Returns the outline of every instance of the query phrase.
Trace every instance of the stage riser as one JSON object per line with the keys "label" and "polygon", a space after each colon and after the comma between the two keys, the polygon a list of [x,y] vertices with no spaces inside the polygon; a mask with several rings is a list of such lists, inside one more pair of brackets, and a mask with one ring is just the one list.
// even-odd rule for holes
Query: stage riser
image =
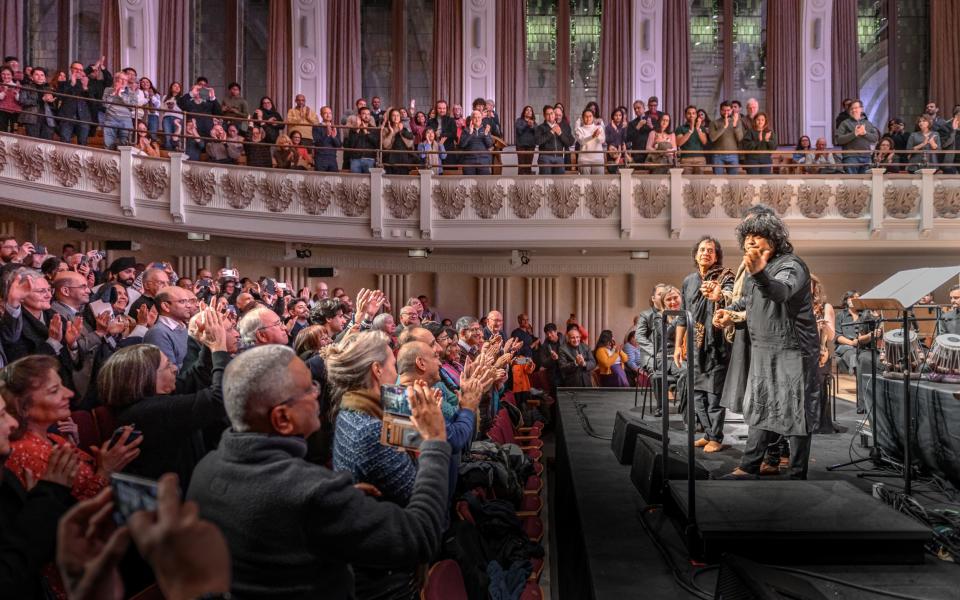
{"label": "stage riser", "polygon": [[[637,435],[635,452],[633,457],[630,476],[633,483],[645,501],[651,504],[663,503],[665,499],[663,483],[664,479],[664,465],[661,442],[642,435]],[[667,479],[687,479],[687,461],[683,447],[670,444],[667,462]],[[705,480],[709,478],[709,472],[698,463],[695,473],[696,480]]]}
{"label": "stage riser", "polygon": [[[641,420],[639,408],[627,411],[618,411],[615,418],[613,434],[611,444],[611,448],[619,463],[624,465],[631,464],[635,453],[637,435],[642,435],[658,441],[662,440],[662,423],[661,418],[655,418],[648,414],[646,420]],[[682,422],[679,416],[671,415],[671,426],[675,427]]]}

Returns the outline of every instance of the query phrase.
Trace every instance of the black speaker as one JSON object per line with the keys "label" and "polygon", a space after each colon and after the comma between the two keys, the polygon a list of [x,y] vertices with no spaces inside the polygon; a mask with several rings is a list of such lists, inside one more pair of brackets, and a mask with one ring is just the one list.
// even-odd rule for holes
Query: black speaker
{"label": "black speaker", "polygon": [[826,600],[826,596],[810,582],[792,574],[782,572],[735,555],[727,554],[722,557],[716,585],[715,600]]}
{"label": "black speaker", "polygon": [[335,269],[331,267],[312,267],[307,269],[307,276],[313,278],[331,278],[335,276]]}
{"label": "black speaker", "polygon": [[[662,454],[662,442],[642,435],[635,436],[636,443],[630,477],[636,488],[648,503],[660,503],[664,501],[663,488],[664,478],[664,458]],[[666,461],[666,479],[687,479],[687,456],[685,447],[673,444],[669,444],[669,454]],[[709,472],[696,462],[694,474],[695,479],[702,480],[709,479]]]}
{"label": "black speaker", "polygon": [[611,447],[620,464],[632,464],[636,445],[636,438],[638,434],[660,441],[662,437],[662,424],[659,418],[649,422],[641,420],[638,413],[631,411],[618,411],[616,415]]}
{"label": "black speaker", "polygon": [[112,250],[116,251],[121,250],[128,251],[132,250],[132,246],[133,242],[128,240],[108,240],[104,242],[105,246],[105,250]]}

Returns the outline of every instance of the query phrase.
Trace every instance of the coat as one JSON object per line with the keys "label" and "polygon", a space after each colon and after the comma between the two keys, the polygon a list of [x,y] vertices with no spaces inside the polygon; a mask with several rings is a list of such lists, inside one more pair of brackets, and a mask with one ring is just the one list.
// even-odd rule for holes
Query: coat
{"label": "coat", "polygon": [[[561,381],[561,385],[568,387],[593,387],[592,372],[596,367],[596,361],[593,353],[586,344],[581,343],[577,348],[573,348],[567,343],[563,343],[557,352]],[[583,357],[585,362],[583,366],[576,365],[576,357],[579,353]]]}
{"label": "coat", "polygon": [[[683,282],[681,292],[683,309],[692,313],[694,324],[687,324],[684,316],[678,317],[677,326],[696,328],[695,343],[695,352],[688,354],[688,360],[696,360],[694,390],[718,394],[722,394],[729,356],[729,349],[722,331],[713,327],[712,320],[715,309],[720,307],[715,302],[707,300],[699,291],[704,280],[698,270],[687,276]],[[733,287],[733,273],[729,271],[718,271],[722,289],[726,292],[731,292]],[[708,271],[707,279],[714,279]]]}

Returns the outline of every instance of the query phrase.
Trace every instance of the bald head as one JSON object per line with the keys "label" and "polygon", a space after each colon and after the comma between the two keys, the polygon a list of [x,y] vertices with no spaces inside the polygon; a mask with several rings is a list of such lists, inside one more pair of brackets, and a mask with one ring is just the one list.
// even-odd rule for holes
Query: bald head
{"label": "bald head", "polygon": [[77,309],[88,302],[90,293],[87,280],[84,276],[72,271],[64,271],[57,274],[52,286],[53,292],[56,299],[62,303]]}
{"label": "bald head", "polygon": [[198,306],[198,301],[191,291],[175,286],[168,286],[160,291],[155,298],[157,310],[160,315],[169,317],[185,325],[189,322],[190,318],[197,312]]}
{"label": "bald head", "polygon": [[432,349],[438,357],[442,349],[436,341],[435,336],[428,329],[419,326],[404,328],[398,340],[401,348],[405,345],[412,343],[422,343]]}
{"label": "bald head", "polygon": [[252,294],[248,292],[243,292],[237,296],[236,304],[237,308],[240,313],[245,313],[251,309],[257,304]]}
{"label": "bald head", "polygon": [[400,347],[397,358],[397,371],[400,378],[406,382],[411,382],[416,379],[423,379],[430,385],[435,384],[439,379],[440,360],[430,345],[419,341],[412,341]]}
{"label": "bald head", "polygon": [[487,328],[495,334],[501,331],[503,327],[503,316],[498,310],[492,310],[487,315]]}

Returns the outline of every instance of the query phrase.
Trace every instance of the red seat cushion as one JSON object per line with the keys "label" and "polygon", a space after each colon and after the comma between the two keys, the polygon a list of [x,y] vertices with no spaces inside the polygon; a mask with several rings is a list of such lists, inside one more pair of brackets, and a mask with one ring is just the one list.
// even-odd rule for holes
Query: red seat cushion
{"label": "red seat cushion", "polygon": [[520,596],[520,600],[543,600],[543,594],[539,585],[533,582],[528,582]]}
{"label": "red seat cushion", "polygon": [[89,452],[90,446],[98,446],[102,443],[98,425],[92,413],[85,410],[71,411],[71,417],[78,427],[78,437],[79,435],[78,447],[83,450]]}
{"label": "red seat cushion", "polygon": [[524,517],[522,520],[522,526],[524,534],[530,539],[534,541],[539,541],[542,537],[544,533],[544,528],[543,523],[539,517]]}
{"label": "red seat cushion", "polygon": [[465,586],[459,565],[454,560],[448,559],[437,563],[429,570],[422,594],[423,600],[467,600]]}
{"label": "red seat cushion", "polygon": [[100,441],[98,445],[110,439],[113,433],[119,425],[112,412],[107,406],[98,406],[93,411],[94,420],[96,420],[100,436]]}

